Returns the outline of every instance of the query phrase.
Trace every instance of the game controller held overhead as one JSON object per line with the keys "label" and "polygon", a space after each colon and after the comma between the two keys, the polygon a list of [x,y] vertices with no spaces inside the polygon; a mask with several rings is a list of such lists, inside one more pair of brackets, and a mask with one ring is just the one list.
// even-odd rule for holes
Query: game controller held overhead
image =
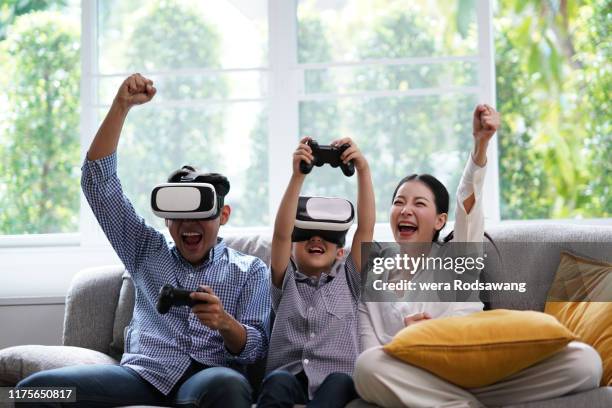
{"label": "game controller held overhead", "polygon": [[349,177],[353,175],[355,171],[354,164],[352,160],[345,164],[340,158],[343,152],[351,146],[348,143],[338,147],[331,145],[320,145],[314,140],[310,140],[306,143],[311,147],[314,159],[310,165],[304,161],[300,161],[300,171],[304,174],[309,174],[314,166],[320,167],[324,164],[328,164],[335,168],[339,166],[344,174],[344,175]]}
{"label": "game controller held overhead", "polygon": [[[174,306],[187,306],[192,307],[198,304],[205,303],[207,302],[198,301],[191,299],[190,295],[193,291],[181,288],[176,288],[169,284],[165,284],[160,290],[156,306],[157,311],[161,314],[165,314]],[[204,292],[204,290],[198,287],[197,292]]]}

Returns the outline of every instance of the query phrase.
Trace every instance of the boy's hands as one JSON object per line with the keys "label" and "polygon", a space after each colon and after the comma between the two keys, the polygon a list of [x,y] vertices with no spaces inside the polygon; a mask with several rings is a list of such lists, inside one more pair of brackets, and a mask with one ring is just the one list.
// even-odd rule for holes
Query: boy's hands
{"label": "boy's hands", "polygon": [[339,147],[345,144],[349,144],[351,146],[345,150],[341,156],[341,159],[345,164],[352,160],[354,164],[357,171],[361,171],[368,168],[368,163],[364,156],[357,146],[355,142],[349,137],[346,137],[335,140],[330,144],[334,146]]}
{"label": "boy's hands", "polygon": [[308,136],[301,138],[298,146],[293,155],[293,172],[294,176],[305,176],[300,170],[300,162],[303,160],[309,164],[315,159],[312,154],[312,150],[307,142],[313,139]]}
{"label": "boy's hands", "polygon": [[119,104],[124,110],[129,110],[132,106],[147,103],[153,98],[156,93],[156,89],[153,85],[153,81],[144,77],[137,73],[126,78],[119,88],[119,89],[115,98],[115,103]]}

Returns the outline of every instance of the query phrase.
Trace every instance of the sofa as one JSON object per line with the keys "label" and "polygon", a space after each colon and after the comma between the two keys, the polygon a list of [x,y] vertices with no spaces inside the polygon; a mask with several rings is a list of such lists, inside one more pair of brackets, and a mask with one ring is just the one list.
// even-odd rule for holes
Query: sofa
{"label": "sofa", "polygon": [[[75,364],[117,364],[122,354],[125,328],[130,322],[134,301],[134,288],[130,277],[121,264],[91,268],[81,271],[74,278],[66,298],[62,346],[43,346],[29,345],[12,347],[0,351],[0,386],[12,386],[27,375],[40,370]],[[486,229],[497,246],[497,260],[490,256],[485,264],[484,279],[488,281],[504,281],[506,277],[525,282],[537,291],[505,296],[498,293],[483,294],[486,306],[492,309],[543,310],[548,289],[554,277],[559,262],[561,250],[573,251],[582,255],[605,260],[612,263],[612,226],[568,225],[540,222],[520,224],[502,224]],[[550,400],[510,405],[506,407],[541,408],[587,406],[591,408],[612,408],[612,387],[601,387],[597,389]],[[260,257],[269,265],[270,237],[251,235],[225,238],[227,245],[240,251]],[[248,367],[248,377],[256,391],[262,378],[264,361]],[[349,403],[349,408],[373,407],[360,399]]]}

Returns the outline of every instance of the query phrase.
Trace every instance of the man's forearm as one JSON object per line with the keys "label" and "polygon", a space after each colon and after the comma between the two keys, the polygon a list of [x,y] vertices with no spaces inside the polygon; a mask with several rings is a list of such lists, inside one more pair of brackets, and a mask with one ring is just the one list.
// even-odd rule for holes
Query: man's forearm
{"label": "man's forearm", "polygon": [[224,340],[225,347],[233,354],[237,355],[242,351],[246,344],[246,331],[245,327],[232,316],[227,313],[227,322],[223,326],[219,328],[219,332]]}
{"label": "man's forearm", "polygon": [[96,160],[108,156],[116,151],[123,125],[130,109],[116,102],[114,102],[111,107],[99,129],[91,145],[87,154],[87,158],[90,160]]}

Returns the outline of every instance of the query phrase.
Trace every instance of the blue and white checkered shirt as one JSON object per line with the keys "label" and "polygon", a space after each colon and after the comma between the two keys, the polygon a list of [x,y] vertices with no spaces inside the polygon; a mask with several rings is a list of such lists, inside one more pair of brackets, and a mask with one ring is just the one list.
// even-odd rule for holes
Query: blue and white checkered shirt
{"label": "blue and white checkered shirt", "polygon": [[272,333],[266,368],[267,372],[280,369],[296,374],[303,370],[308,379],[309,399],[313,398],[314,393],[328,375],[335,372],[340,372],[352,375],[359,350],[357,309],[359,299],[361,278],[350,254],[345,262],[336,260],[329,273],[322,273],[318,279],[306,276],[298,271],[292,260],[287,268],[281,290],[271,284],[272,305],[276,315]]}
{"label": "blue and white checkered shirt", "polygon": [[[209,366],[241,367],[264,356],[268,347],[270,303],[268,268],[261,259],[227,248],[221,238],[213,248],[207,260],[195,267],[185,260],[174,245],[169,245],[162,233],[144,223],[124,194],[116,172],[117,164],[116,153],[95,161],[85,160],[82,170],[82,189],[101,227],[118,255],[131,275],[136,288],[136,298],[133,317],[126,334],[125,351],[120,364],[132,368],[160,391],[167,395],[190,365],[192,359]],[[173,307],[166,315],[160,315],[155,308],[159,290],[165,284],[192,289],[209,284],[220,299],[226,311],[246,327],[247,338],[245,348],[237,355],[231,354],[226,348],[220,333],[203,325],[188,307]]]}

